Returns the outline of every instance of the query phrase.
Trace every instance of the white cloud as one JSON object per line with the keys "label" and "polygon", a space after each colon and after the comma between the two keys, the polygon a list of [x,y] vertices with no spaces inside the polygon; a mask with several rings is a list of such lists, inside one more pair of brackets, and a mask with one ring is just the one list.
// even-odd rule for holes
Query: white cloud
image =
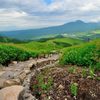
{"label": "white cloud", "polygon": [[[67,22],[79,19],[81,20],[88,21],[100,21],[100,0],[65,0],[53,0],[53,2],[48,5],[43,1],[45,0],[0,0],[0,30],[13,29],[17,29],[34,28],[38,28],[47,26],[58,25],[63,24]],[[10,27],[11,28],[6,28],[6,27]]]}
{"label": "white cloud", "polygon": [[26,12],[20,11],[20,12],[13,10],[1,9],[0,10],[0,18],[9,17],[15,18],[27,16],[28,14]]}

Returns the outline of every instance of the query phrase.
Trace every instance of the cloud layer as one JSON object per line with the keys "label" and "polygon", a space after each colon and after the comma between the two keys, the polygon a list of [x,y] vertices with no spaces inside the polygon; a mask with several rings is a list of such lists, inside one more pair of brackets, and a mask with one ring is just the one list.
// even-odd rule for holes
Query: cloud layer
{"label": "cloud layer", "polygon": [[70,21],[77,20],[83,20],[87,22],[92,21],[100,21],[100,0],[65,0],[0,0],[0,30],[11,30],[20,29],[37,28],[51,26],[63,24]]}

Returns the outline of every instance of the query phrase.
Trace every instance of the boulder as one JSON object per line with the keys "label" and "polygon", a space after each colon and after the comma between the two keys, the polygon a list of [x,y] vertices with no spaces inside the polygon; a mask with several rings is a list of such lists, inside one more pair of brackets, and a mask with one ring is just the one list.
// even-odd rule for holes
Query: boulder
{"label": "boulder", "polygon": [[18,100],[19,95],[20,93],[23,89],[23,87],[22,86],[14,85],[16,86],[12,86],[4,88],[0,90],[0,100]]}

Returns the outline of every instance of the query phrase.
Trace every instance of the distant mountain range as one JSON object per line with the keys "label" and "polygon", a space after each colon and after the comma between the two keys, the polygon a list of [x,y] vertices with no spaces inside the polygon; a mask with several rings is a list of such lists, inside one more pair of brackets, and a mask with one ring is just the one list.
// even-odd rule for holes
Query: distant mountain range
{"label": "distant mountain range", "polygon": [[98,22],[99,23],[95,23],[89,22],[91,23],[86,23],[80,20],[78,20],[74,22],[70,22],[63,25],[51,27],[38,29],[32,29],[24,30],[10,31],[6,31],[0,32],[0,35],[3,36],[4,36],[17,39],[22,40],[28,40],[37,39],[39,38],[49,36],[47,37],[54,36],[63,34],[67,34],[79,32],[88,32],[94,30],[100,29],[100,23]]}

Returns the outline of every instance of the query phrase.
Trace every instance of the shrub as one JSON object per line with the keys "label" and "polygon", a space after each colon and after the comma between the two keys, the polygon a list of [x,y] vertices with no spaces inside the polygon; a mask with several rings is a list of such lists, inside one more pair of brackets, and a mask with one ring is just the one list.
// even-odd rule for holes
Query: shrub
{"label": "shrub", "polygon": [[97,48],[99,47],[95,44],[99,42],[99,41],[96,42],[93,42],[87,43],[77,46],[75,46],[67,48],[64,50],[61,58],[60,61],[61,64],[72,64],[85,66],[94,65],[100,60],[98,60],[100,57],[100,48]]}
{"label": "shrub", "polygon": [[100,62],[98,62],[95,66],[95,70],[96,70],[100,71]]}
{"label": "shrub", "polygon": [[6,64],[11,61],[15,60],[20,61],[26,60],[30,57],[36,57],[37,55],[37,54],[33,52],[29,52],[22,49],[19,49],[15,47],[3,45],[0,45],[0,64]]}

